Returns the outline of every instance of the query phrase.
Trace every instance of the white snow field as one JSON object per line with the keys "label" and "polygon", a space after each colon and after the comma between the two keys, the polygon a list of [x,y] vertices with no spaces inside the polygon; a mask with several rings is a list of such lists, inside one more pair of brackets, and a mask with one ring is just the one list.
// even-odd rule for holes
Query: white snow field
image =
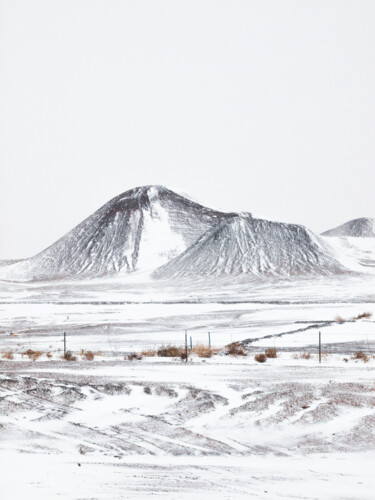
{"label": "white snow field", "polygon": [[[279,281],[192,280],[176,284],[144,281],[142,273],[123,278],[20,283],[0,282],[0,445],[1,499],[33,499],[208,498],[374,499],[375,421],[375,275],[367,274]],[[208,359],[190,355],[187,364],[178,358],[150,357],[132,361],[123,359],[127,354],[171,344],[183,347],[185,329],[193,344],[208,342],[208,331],[214,347],[223,348],[229,343],[242,341],[249,355],[233,357],[220,352]],[[259,364],[253,356],[275,346],[278,357]],[[78,360],[62,360],[64,331],[68,348]],[[23,353],[29,349],[42,352],[34,362]],[[90,362],[79,352],[93,350],[95,357]],[[318,359],[318,333],[322,338],[322,363]],[[357,351],[363,351],[368,358],[355,359]]]}
{"label": "white snow field", "polygon": [[[68,499],[195,498],[374,499],[375,485],[373,466],[375,459],[375,244],[371,219],[354,220],[322,237],[301,226],[253,218],[249,213],[224,213],[209,209],[160,186],[142,186],[115,197],[47,249],[28,259],[0,263],[0,499]],[[193,349],[186,362],[180,357],[186,336]],[[159,348],[175,346],[175,357],[158,356]],[[209,341],[214,349],[211,357],[198,357]],[[321,364],[318,357],[319,335],[322,341]]]}

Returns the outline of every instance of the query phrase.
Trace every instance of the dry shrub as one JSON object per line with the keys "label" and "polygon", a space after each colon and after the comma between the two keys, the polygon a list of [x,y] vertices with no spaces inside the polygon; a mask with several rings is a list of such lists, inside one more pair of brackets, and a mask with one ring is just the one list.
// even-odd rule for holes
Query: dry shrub
{"label": "dry shrub", "polygon": [[336,321],[339,323],[344,323],[346,320],[340,316],[338,314],[335,318],[335,322]]}
{"label": "dry shrub", "polygon": [[235,343],[230,344],[227,346],[226,347],[226,352],[224,352],[228,355],[235,356],[247,356],[247,351],[244,346],[237,342],[233,342]]}
{"label": "dry shrub", "polygon": [[83,356],[86,360],[91,361],[95,358],[93,357],[95,357],[93,352],[91,351],[85,351],[84,353],[83,351]]}
{"label": "dry shrub", "polygon": [[219,349],[215,349],[210,347],[203,344],[197,344],[193,347],[192,352],[201,358],[208,358],[212,357],[212,355],[216,354],[221,350]]}
{"label": "dry shrub", "polygon": [[296,353],[293,355],[293,359],[310,359],[311,357],[311,353],[309,352],[305,352],[301,353]]}
{"label": "dry shrub", "polygon": [[255,360],[260,363],[264,363],[267,359],[267,356],[265,354],[261,353],[257,354],[254,357]]}
{"label": "dry shrub", "polygon": [[31,349],[28,349],[28,350],[22,353],[22,357],[25,355],[27,355],[29,358],[30,359],[34,361],[40,357],[43,353],[42,351],[35,351]]}
{"label": "dry shrub", "polygon": [[155,349],[148,349],[150,350],[145,350],[141,351],[141,355],[145,357],[152,357],[156,356],[157,352]]}
{"label": "dry shrub", "polygon": [[67,361],[76,361],[77,359],[73,354],[71,351],[66,351],[65,355],[61,358],[64,359]]}
{"label": "dry shrub", "polygon": [[365,363],[369,361],[369,359],[368,355],[367,355],[361,351],[357,351],[352,357],[352,359],[357,360],[363,360],[364,364]]}
{"label": "dry shrub", "polygon": [[140,360],[142,359],[142,355],[138,353],[134,352],[127,355],[125,355],[124,359],[129,361]]}
{"label": "dry shrub", "polygon": [[50,359],[51,357],[52,359],[52,355],[51,352],[47,352],[46,355],[46,357]]}
{"label": "dry shrub", "polygon": [[103,352],[102,351],[98,351],[94,353],[94,355],[99,357],[102,356],[103,356]]}
{"label": "dry shrub", "polygon": [[34,352],[32,349],[29,349],[21,353],[22,359],[24,356],[28,356],[30,360],[31,358],[31,357]]}
{"label": "dry shrub", "polygon": [[14,359],[13,352],[12,350],[5,352],[2,354],[2,358],[5,359],[12,360]]}
{"label": "dry shrub", "polygon": [[368,312],[364,312],[364,313],[359,314],[355,317],[352,319],[356,320],[363,319],[368,319],[372,317],[372,313]]}
{"label": "dry shrub", "polygon": [[169,345],[171,346],[163,346],[157,350],[157,356],[162,357],[179,357],[184,356],[186,357],[185,349]]}
{"label": "dry shrub", "polygon": [[277,352],[276,348],[268,348],[265,350],[265,354],[267,358],[277,358]]}

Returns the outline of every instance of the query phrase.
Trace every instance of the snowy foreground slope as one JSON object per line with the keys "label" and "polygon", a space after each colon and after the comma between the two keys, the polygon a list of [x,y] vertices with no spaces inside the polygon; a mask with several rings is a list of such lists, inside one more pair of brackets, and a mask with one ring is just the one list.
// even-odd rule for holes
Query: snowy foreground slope
{"label": "snowy foreground slope", "polygon": [[70,363],[58,361],[40,362],[10,362],[0,370],[0,391],[2,410],[0,420],[0,461],[2,473],[2,496],[8,500],[29,498],[48,499],[60,497],[68,499],[172,498],[225,498],[372,499],[375,482],[373,471],[375,440],[373,432],[375,415],[374,365],[365,366],[351,362],[350,367],[326,357],[320,367],[315,360],[294,360],[282,355],[280,359],[270,360],[262,366],[252,359],[233,359],[217,358],[204,362],[196,360],[186,364],[176,361],[101,361]]}
{"label": "snowy foreground slope", "polygon": [[250,277],[275,276],[288,277],[308,275],[324,275],[354,270],[348,266],[344,247],[339,253],[326,240],[300,225],[281,223],[252,218],[250,214],[223,213],[204,207],[161,186],[145,186],[130,190],[113,199],[51,246],[35,256],[13,264],[0,266],[0,279],[19,281],[36,281],[76,277],[81,279],[131,274],[135,272],[154,272],[153,277],[158,279],[200,276],[246,275]]}
{"label": "snowy foreground slope", "polygon": [[353,237],[363,237],[367,238],[371,237],[375,237],[375,219],[371,218],[359,218],[347,222],[337,227],[322,233],[323,236]]}

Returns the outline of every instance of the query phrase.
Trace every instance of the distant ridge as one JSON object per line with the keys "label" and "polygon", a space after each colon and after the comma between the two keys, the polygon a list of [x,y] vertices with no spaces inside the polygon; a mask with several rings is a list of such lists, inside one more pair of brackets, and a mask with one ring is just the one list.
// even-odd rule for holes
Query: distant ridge
{"label": "distant ridge", "polygon": [[238,275],[245,274],[255,276],[277,276],[322,275],[345,272],[345,268],[339,263],[321,239],[305,228],[299,225],[280,223],[259,219],[255,219],[245,214],[239,214],[219,223],[209,230],[180,255],[158,269],[153,274],[154,279],[167,279],[200,276],[211,276]]}
{"label": "distant ridge", "polygon": [[375,218],[358,218],[347,222],[335,228],[326,231],[321,234],[324,236],[352,237],[375,237]]}

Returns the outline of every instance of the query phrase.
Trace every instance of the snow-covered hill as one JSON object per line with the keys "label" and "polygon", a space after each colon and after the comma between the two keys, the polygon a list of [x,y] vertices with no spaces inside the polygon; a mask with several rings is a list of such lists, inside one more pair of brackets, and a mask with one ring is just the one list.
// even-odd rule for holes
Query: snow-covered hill
{"label": "snow-covered hill", "polygon": [[337,227],[322,233],[323,236],[353,237],[375,237],[375,218],[359,218],[347,222]]}
{"label": "snow-covered hill", "polygon": [[[302,226],[252,218],[251,214],[225,213],[210,209],[160,186],[145,186],[130,190],[114,198],[52,245],[35,256],[24,260],[0,266],[0,279],[16,281],[45,280],[78,277],[87,278],[124,275],[138,271],[146,272],[147,280],[150,275],[157,279],[202,276],[279,276],[286,277],[340,273],[351,270],[362,272],[373,271],[373,259],[366,249],[366,256],[361,247],[353,253],[351,247],[334,244],[335,239],[318,236]],[[363,219],[367,224],[353,224],[352,230],[361,235],[371,219]]]}
{"label": "snow-covered hill", "polygon": [[0,278],[21,280],[48,279],[78,275],[87,276],[100,276],[154,269],[180,254],[217,221],[229,215],[206,208],[175,193],[161,186],[145,186],[133,189],[114,198],[47,249],[31,258],[0,269]]}
{"label": "snow-covered hill", "polygon": [[218,223],[218,224],[203,235],[184,252],[154,272],[153,277],[157,279],[163,279],[202,276],[215,276],[248,274],[255,276],[268,276],[324,275],[345,272],[344,267],[339,263],[334,254],[322,239],[303,227],[297,225],[273,222],[261,219],[255,219],[246,214],[238,214]]}

